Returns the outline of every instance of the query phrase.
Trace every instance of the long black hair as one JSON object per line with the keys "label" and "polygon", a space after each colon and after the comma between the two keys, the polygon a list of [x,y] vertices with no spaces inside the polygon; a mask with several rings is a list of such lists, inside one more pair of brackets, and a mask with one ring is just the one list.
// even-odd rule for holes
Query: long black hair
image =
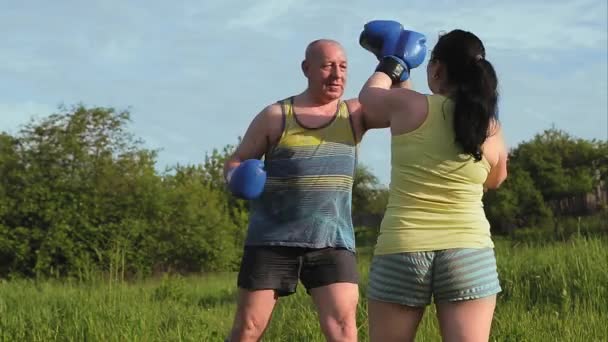
{"label": "long black hair", "polygon": [[488,135],[489,128],[493,121],[497,120],[498,88],[498,79],[493,66],[485,57],[485,48],[482,42],[477,36],[470,32],[457,29],[441,36],[432,52],[431,61],[439,61],[445,66],[448,84],[452,89],[450,96],[455,103],[454,112],[454,120],[455,140],[463,148],[465,153],[473,156],[477,162],[482,158],[481,147]]}

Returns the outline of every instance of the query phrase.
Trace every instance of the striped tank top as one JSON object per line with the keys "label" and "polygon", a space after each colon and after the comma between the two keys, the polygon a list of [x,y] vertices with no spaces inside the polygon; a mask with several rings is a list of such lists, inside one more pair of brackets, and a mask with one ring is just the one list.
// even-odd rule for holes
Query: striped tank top
{"label": "striped tank top", "polygon": [[311,129],[300,124],[293,109],[293,97],[279,101],[283,112],[283,131],[279,142],[267,152],[264,160],[267,179],[263,194],[257,199],[250,201],[249,225],[245,244],[250,246],[255,245],[287,246],[312,248],[341,247],[354,250],[355,243],[351,212],[352,190],[356,161],[356,142],[347,103],[340,101],[337,111],[331,121],[322,127]]}

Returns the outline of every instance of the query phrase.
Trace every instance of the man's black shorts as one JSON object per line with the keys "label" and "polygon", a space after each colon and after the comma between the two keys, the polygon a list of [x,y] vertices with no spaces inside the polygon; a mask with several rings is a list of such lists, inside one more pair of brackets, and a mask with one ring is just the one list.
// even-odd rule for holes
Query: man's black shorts
{"label": "man's black shorts", "polygon": [[317,249],[294,247],[272,246],[247,246],[244,250],[238,277],[238,287],[251,290],[274,289],[279,296],[285,296],[295,293],[299,279],[307,290],[339,282],[358,283],[359,279],[355,253],[343,248],[327,248]]}

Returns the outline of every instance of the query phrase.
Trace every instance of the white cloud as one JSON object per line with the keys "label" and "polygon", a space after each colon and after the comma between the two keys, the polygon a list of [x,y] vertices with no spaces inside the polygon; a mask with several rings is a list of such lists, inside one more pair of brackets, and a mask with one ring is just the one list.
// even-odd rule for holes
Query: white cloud
{"label": "white cloud", "polygon": [[[580,48],[591,49],[606,45],[606,30],[597,27],[597,23],[606,22],[606,2],[594,0],[578,0],[574,1],[549,3],[541,2],[512,3],[508,5],[481,7],[478,18],[475,14],[461,17],[463,23],[468,19],[472,19],[471,28],[476,31],[487,40],[490,47],[507,50],[550,50],[555,51],[572,50]],[[485,19],[476,21],[475,22],[475,18]]]}
{"label": "white cloud", "polygon": [[416,2],[408,3],[407,9],[384,11],[385,6],[372,6],[366,5],[364,10],[358,11],[356,19],[364,22],[375,19],[391,19],[399,21],[409,28],[426,33],[430,41],[435,41],[439,31],[447,31],[457,28],[469,30],[478,35],[490,48],[519,51],[554,50],[573,50],[579,48],[589,49],[606,46],[607,4],[605,0],[573,0],[548,3],[544,1],[474,2]]}
{"label": "white cloud", "polygon": [[[500,73],[503,91],[502,115],[508,124],[512,142],[527,139],[553,123],[582,137],[601,135],[606,123],[607,4],[605,0],[560,0],[547,4],[539,0],[503,2],[437,0],[430,2],[419,0],[398,4],[386,1],[346,0],[305,2],[273,0],[250,2],[240,0],[164,2],[159,1],[137,2],[100,1],[40,4],[38,8],[18,3],[0,5],[0,66],[4,87],[0,87],[0,130],[11,129],[26,122],[32,114],[44,115],[55,110],[43,103],[76,102],[121,108],[133,106],[134,131],[154,147],[162,147],[160,162],[200,160],[201,153],[234,142],[244,131],[252,116],[267,103],[300,90],[306,84],[298,66],[308,40],[324,36],[340,40],[346,47],[352,62],[347,94],[354,96],[373,68],[374,57],[358,46],[358,35],[366,21],[374,19],[395,19],[407,27],[427,34],[431,48],[439,31],[460,28],[471,30],[482,38]],[[373,163],[374,169],[386,182],[390,163],[388,138],[383,131],[369,134],[362,147],[363,163]],[[418,90],[425,91],[424,70],[416,70],[414,82]],[[278,79],[272,75],[275,71],[281,75]]]}

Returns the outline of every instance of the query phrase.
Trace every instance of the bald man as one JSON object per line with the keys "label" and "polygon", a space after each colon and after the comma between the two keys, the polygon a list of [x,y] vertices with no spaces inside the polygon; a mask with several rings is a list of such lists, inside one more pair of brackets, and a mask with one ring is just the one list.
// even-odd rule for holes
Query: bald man
{"label": "bald man", "polygon": [[356,312],[358,300],[358,275],[355,253],[355,241],[351,213],[352,188],[357,158],[357,147],[367,129],[388,127],[389,123],[380,121],[362,112],[356,99],[342,100],[347,78],[347,57],[341,45],[333,40],[322,39],[311,42],[307,47],[301,68],[309,83],[304,91],[267,106],[252,121],[235,153],[225,163],[225,174],[247,159],[264,157],[267,181],[263,194],[257,199],[251,201],[249,223],[243,256],[238,277],[239,299],[230,341],[259,341],[265,331],[278,298],[293,294],[300,280],[316,305],[322,332],[328,341],[357,341]]}

